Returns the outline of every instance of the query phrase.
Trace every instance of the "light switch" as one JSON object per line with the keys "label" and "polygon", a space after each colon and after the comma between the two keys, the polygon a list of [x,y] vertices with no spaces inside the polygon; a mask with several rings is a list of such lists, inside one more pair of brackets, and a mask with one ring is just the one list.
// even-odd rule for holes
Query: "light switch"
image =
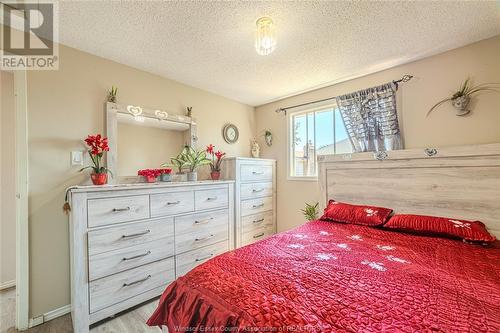
{"label": "light switch", "polygon": [[82,166],[83,164],[83,152],[81,151],[72,151],[71,154],[71,165],[74,166]]}

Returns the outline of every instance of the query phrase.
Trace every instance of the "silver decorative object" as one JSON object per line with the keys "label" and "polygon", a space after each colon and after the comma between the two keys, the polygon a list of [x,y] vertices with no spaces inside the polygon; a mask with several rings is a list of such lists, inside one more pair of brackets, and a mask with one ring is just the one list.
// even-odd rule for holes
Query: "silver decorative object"
{"label": "silver decorative object", "polygon": [[457,111],[456,115],[458,116],[462,116],[467,115],[471,111],[468,107],[470,102],[470,98],[468,95],[464,95],[451,100],[451,102],[453,106],[456,110]]}
{"label": "silver decorative object", "polygon": [[425,148],[424,151],[427,156],[432,157],[430,156],[434,156],[438,153],[437,149],[433,148]]}
{"label": "silver decorative object", "polygon": [[388,158],[388,154],[384,151],[379,151],[374,153],[374,158],[380,161],[384,160]]}

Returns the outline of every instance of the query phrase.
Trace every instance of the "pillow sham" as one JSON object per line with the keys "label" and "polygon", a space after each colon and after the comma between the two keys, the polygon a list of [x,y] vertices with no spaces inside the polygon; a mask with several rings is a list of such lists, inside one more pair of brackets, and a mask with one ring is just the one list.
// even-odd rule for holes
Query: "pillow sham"
{"label": "pillow sham", "polygon": [[408,231],[413,231],[419,233],[424,233],[459,238],[466,241],[477,242],[484,242],[488,243],[493,242],[497,239],[487,231],[485,225],[479,221],[470,221],[451,218],[430,216],[406,214],[396,214],[384,226],[384,228],[397,229]]}
{"label": "pillow sham", "polygon": [[320,218],[321,220],[355,224],[371,226],[379,226],[385,223],[392,212],[392,209],[381,207],[372,206],[356,205],[330,200],[327,207],[325,208],[323,216]]}

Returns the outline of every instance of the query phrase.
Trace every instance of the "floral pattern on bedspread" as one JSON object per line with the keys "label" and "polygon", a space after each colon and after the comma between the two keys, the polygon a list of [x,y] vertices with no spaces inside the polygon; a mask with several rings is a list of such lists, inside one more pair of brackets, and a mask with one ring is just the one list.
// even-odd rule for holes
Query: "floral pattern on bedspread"
{"label": "floral pattern on bedspread", "polygon": [[320,221],[313,221],[288,232],[278,234],[259,242],[221,255],[201,265],[169,286],[161,298],[159,306],[148,322],[149,325],[168,325],[170,332],[186,330],[201,331],[211,327],[213,331],[222,331],[229,326],[238,331],[295,332],[299,331],[316,332],[500,332],[500,250],[497,242],[492,249],[467,244],[454,240],[411,235],[364,226]]}

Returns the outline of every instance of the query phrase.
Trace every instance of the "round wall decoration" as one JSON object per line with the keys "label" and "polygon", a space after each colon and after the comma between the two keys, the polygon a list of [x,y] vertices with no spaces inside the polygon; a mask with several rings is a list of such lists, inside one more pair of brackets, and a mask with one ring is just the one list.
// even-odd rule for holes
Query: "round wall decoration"
{"label": "round wall decoration", "polygon": [[226,124],[223,128],[222,132],[224,140],[228,143],[232,144],[237,142],[239,137],[239,132],[237,127],[233,124]]}

